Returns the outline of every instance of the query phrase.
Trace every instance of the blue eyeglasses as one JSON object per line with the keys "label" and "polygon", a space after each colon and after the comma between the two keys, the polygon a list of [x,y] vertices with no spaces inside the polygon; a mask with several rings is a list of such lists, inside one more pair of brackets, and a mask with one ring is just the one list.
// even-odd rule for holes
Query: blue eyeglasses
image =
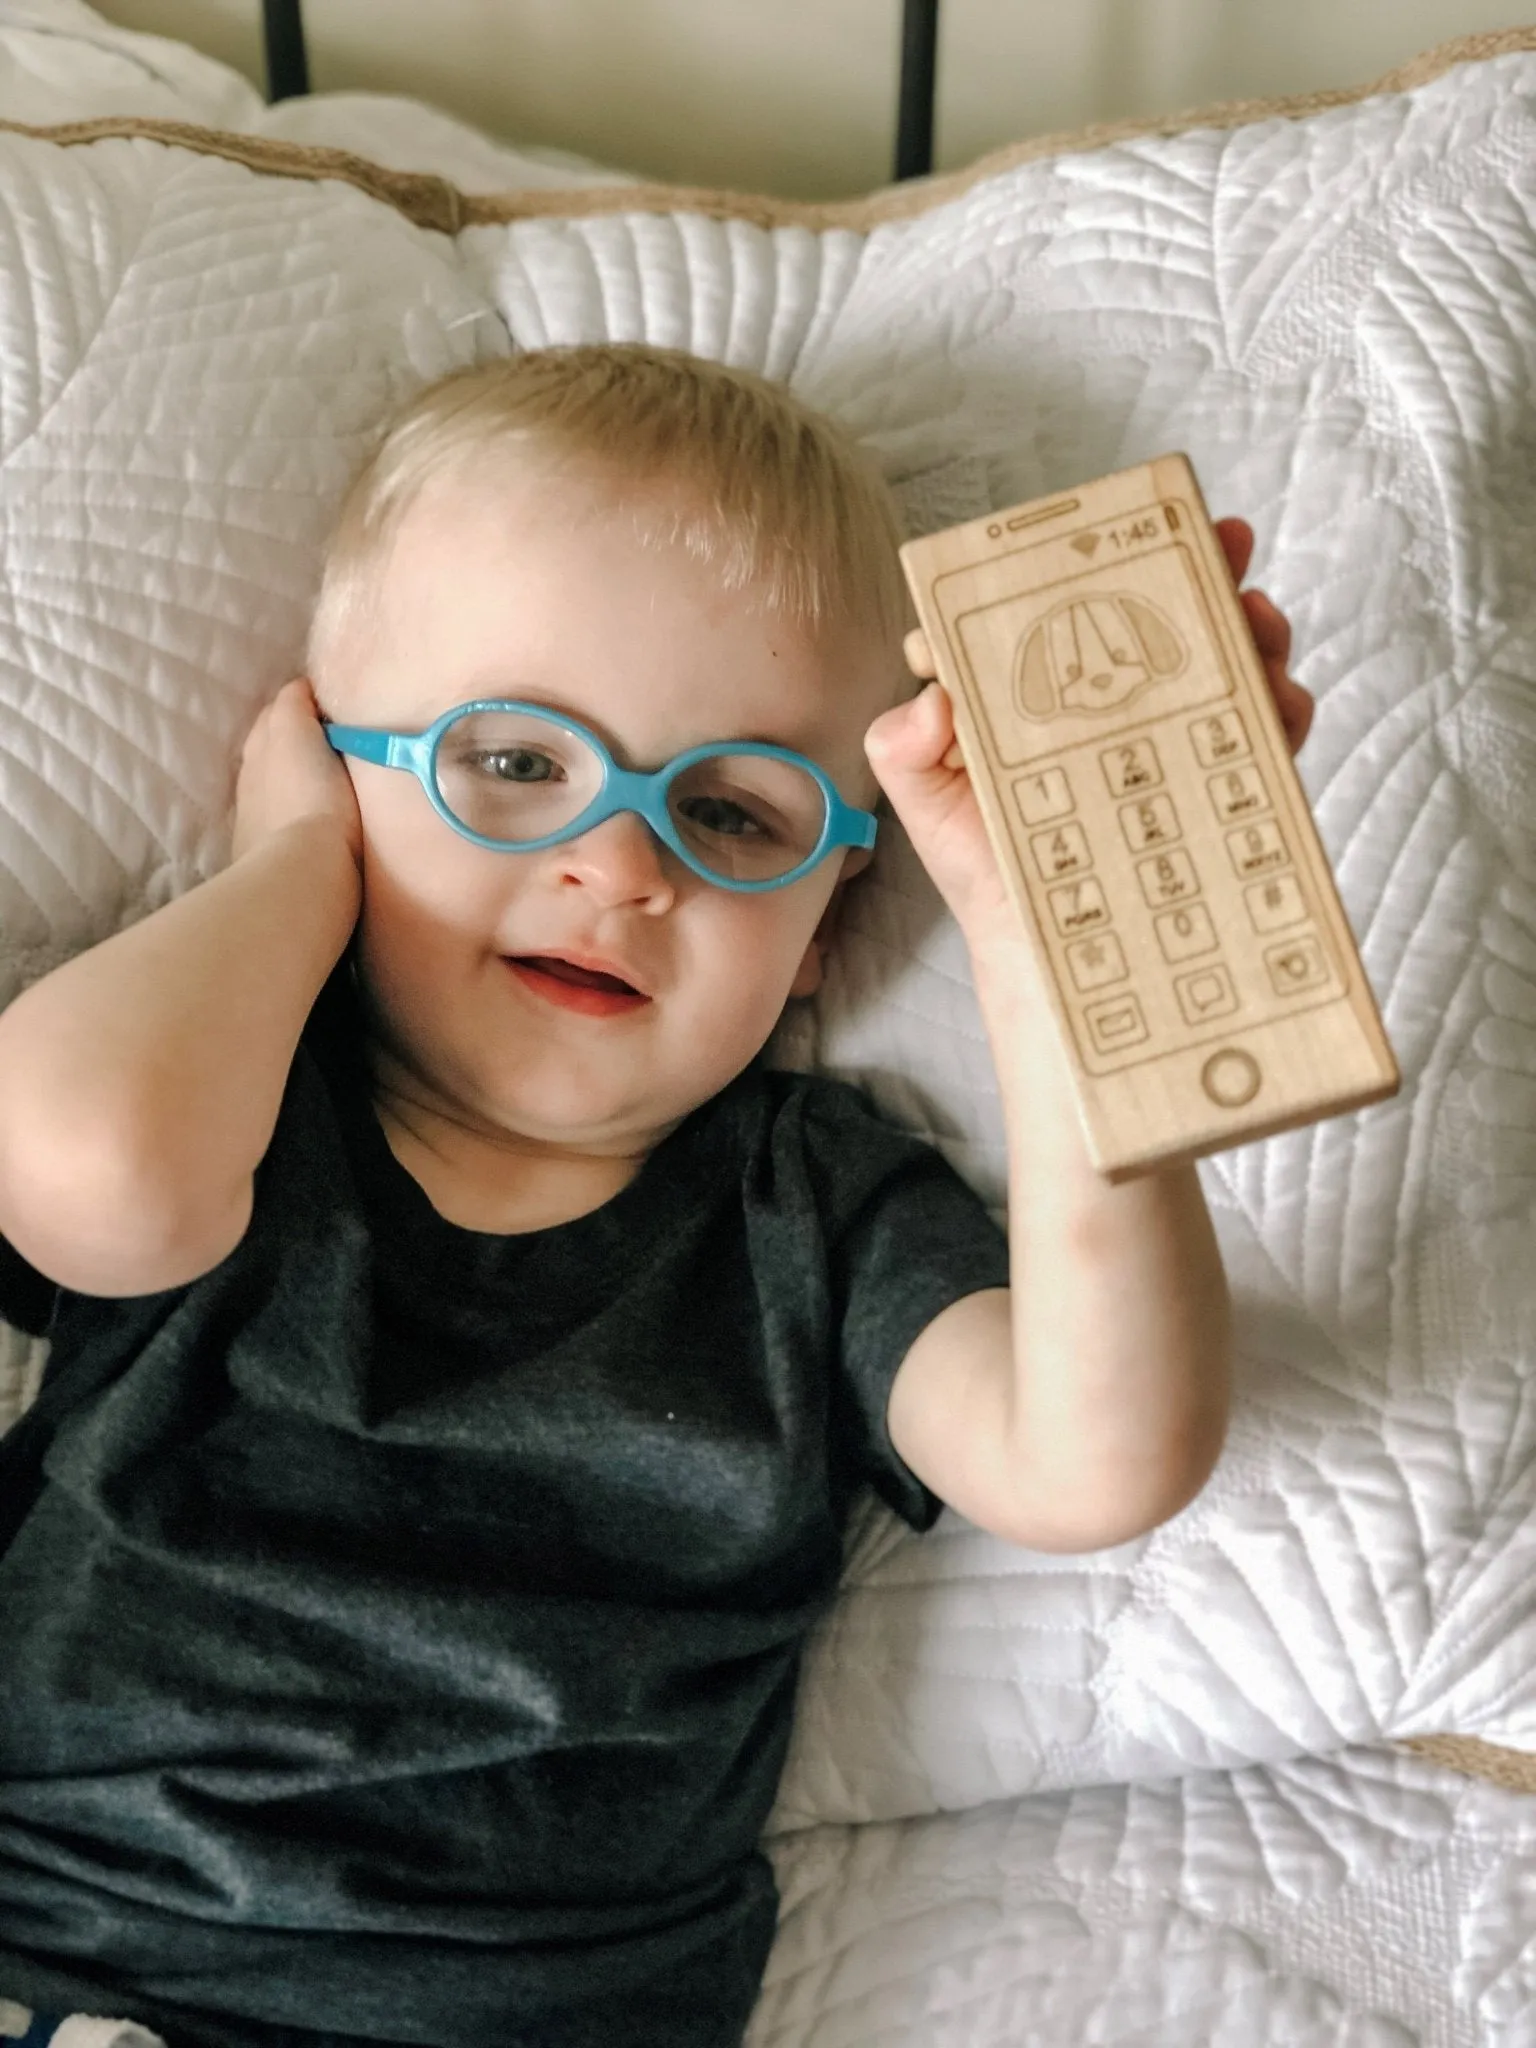
{"label": "blue eyeglasses", "polygon": [[419,735],[335,724],[324,727],[330,744],[338,753],[416,774],[438,814],[471,842],[496,850],[534,852],[585,833],[618,812],[635,812],[692,871],[708,882],[737,891],[766,891],[795,883],[839,847],[870,848],[876,839],[876,817],[844,803],[825,771],[804,756],[768,743],[744,741],[710,743],[683,752],[653,774],[623,770],[597,736],[576,722],[537,705],[509,700],[477,700],[446,711]]}

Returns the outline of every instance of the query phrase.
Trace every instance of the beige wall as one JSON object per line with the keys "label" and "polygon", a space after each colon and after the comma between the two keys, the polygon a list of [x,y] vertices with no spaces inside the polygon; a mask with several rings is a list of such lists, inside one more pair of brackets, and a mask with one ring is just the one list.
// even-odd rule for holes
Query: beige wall
{"label": "beige wall", "polygon": [[[900,0],[428,0],[304,0],[314,87],[413,93],[511,140],[558,145],[668,179],[825,197],[870,188],[889,177]],[[1360,84],[1448,37],[1536,20],[1536,0],[1502,6],[1495,0],[943,0],[938,141],[939,167],[959,166],[987,149],[1033,134],[1124,116],[1160,114],[1217,100]],[[95,0],[101,12],[122,25],[183,38],[261,79],[258,0]]]}

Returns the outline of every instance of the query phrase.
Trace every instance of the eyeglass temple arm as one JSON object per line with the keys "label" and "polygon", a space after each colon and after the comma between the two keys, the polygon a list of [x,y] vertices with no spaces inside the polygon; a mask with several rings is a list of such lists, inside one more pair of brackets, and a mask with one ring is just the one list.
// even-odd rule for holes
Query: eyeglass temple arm
{"label": "eyeglass temple arm", "polygon": [[335,751],[360,759],[386,766],[402,766],[411,765],[403,757],[399,742],[402,736],[375,729],[327,723],[323,727],[326,739]]}
{"label": "eyeglass temple arm", "polygon": [[867,849],[875,845],[878,829],[878,820],[875,814],[847,804],[831,785],[824,785],[828,803],[828,826],[835,844]]}

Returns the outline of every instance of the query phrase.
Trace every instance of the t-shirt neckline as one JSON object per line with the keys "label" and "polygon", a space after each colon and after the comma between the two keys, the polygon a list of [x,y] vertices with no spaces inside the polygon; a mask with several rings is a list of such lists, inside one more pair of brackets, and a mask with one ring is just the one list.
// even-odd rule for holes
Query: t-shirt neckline
{"label": "t-shirt neckline", "polygon": [[543,1254],[605,1254],[627,1265],[644,1255],[660,1233],[675,1225],[678,1199],[705,1199],[739,1150],[724,1140],[724,1120],[738,1114],[753,1090],[761,1062],[756,1060],[716,1095],[694,1109],[647,1155],[632,1178],[597,1207],[567,1220],[528,1231],[501,1233],[455,1223],[436,1208],[425,1188],[395,1154],[374,1103],[361,1007],[349,982],[338,991],[344,1016],[337,1019],[350,1041],[337,1095],[352,1133],[351,1151],[368,1206],[387,1234],[409,1242],[412,1253],[462,1277],[503,1268],[507,1260]]}

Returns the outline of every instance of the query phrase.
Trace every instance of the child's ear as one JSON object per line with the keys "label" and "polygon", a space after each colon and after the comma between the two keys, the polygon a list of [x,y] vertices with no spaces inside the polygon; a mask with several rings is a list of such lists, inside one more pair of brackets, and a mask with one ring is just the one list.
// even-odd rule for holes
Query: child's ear
{"label": "child's ear", "polygon": [[824,950],[835,924],[835,907],[839,898],[835,893],[805,951],[788,992],[790,998],[802,998],[815,995],[821,987],[823,976]]}
{"label": "child's ear", "polygon": [[805,952],[789,991],[790,997],[807,997],[817,993],[822,984],[825,953],[835,938],[845,890],[848,882],[868,865],[873,856],[870,848],[854,848],[847,852],[839,877]]}

